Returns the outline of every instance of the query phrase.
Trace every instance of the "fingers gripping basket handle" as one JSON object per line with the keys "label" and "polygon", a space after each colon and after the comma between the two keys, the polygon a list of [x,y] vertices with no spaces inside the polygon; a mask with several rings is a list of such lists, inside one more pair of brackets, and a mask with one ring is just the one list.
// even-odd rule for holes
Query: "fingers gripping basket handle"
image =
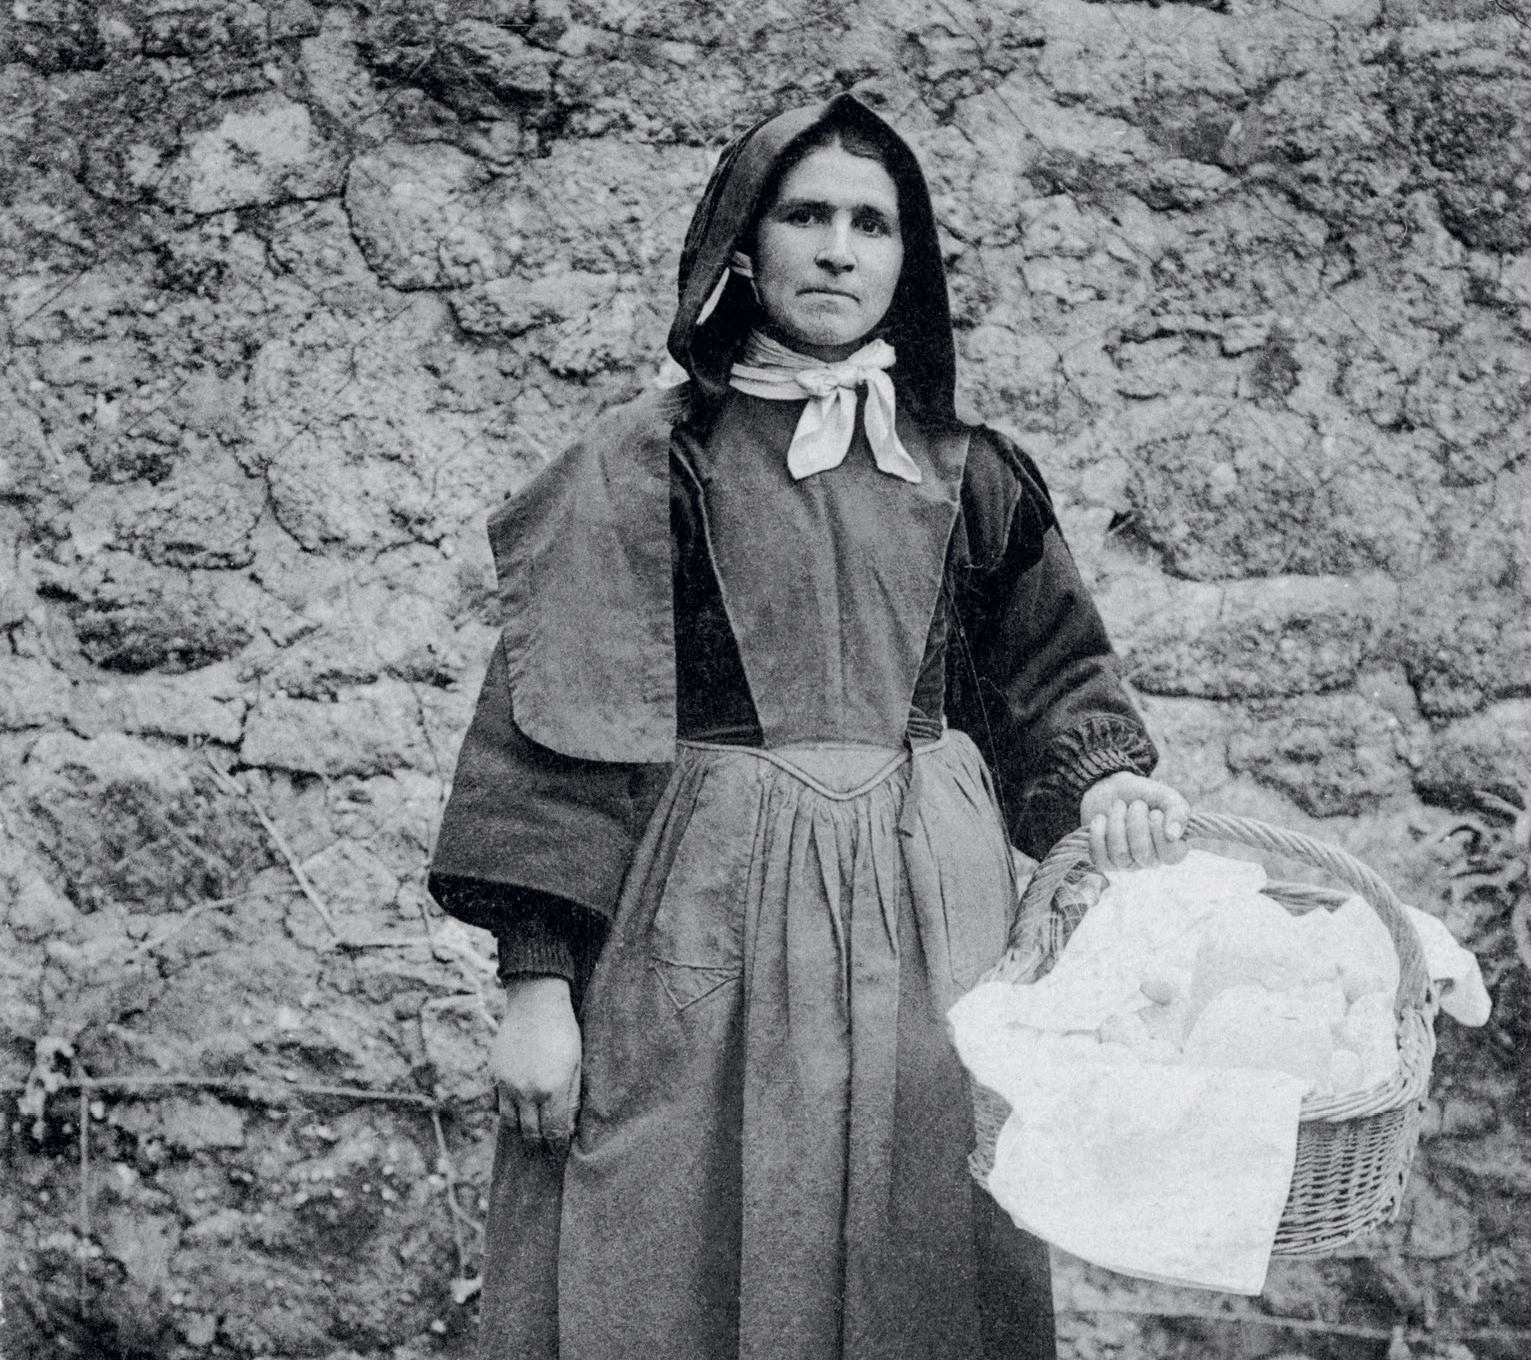
{"label": "fingers gripping basket handle", "polygon": [[[1185,833],[1193,842],[1236,843],[1322,869],[1364,897],[1388,930],[1400,963],[1400,980],[1394,1003],[1395,1015],[1425,1007],[1429,983],[1420,942],[1396,895],[1375,872],[1346,851],[1295,831],[1275,828],[1249,818],[1197,812],[1190,819]],[[1088,831],[1082,828],[1061,839],[1036,870],[1020,902],[1011,936],[1011,952],[1020,956],[1046,950],[1048,918],[1056,893],[1079,865],[1090,860]]]}

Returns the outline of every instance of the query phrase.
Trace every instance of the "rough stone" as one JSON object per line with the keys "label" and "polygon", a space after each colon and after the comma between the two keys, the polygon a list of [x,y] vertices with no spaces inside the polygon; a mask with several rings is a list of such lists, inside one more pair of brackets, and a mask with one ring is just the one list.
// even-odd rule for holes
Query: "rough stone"
{"label": "rough stone", "polygon": [[118,539],[156,565],[187,568],[228,569],[246,566],[255,559],[251,536],[263,505],[256,486],[233,469],[231,480],[212,481],[205,473],[190,485],[157,487],[150,497],[122,509],[117,516]]}
{"label": "rough stone", "polygon": [[[321,554],[372,554],[417,543],[436,543],[493,499],[495,440],[485,438],[486,428],[508,413],[496,408],[514,393],[490,390],[470,411],[461,402],[441,401],[439,385],[428,364],[452,328],[444,307],[430,295],[417,295],[405,306],[376,320],[355,344],[346,340],[348,327],[328,317],[265,345],[255,361],[250,387],[263,408],[244,456],[264,474],[275,520],[308,551]],[[326,409],[336,417],[317,429],[305,411]]]}
{"label": "rough stone", "polygon": [[[318,203],[288,204],[272,210],[267,220],[266,246],[273,264],[281,270],[288,287],[298,294],[317,299],[340,315],[372,316],[384,286],[370,267],[353,231],[348,215],[338,201],[326,200]],[[247,422],[241,421],[240,435],[247,431]]]}
{"label": "rough stone", "polygon": [[1234,776],[1227,763],[1227,746],[1238,713],[1230,705],[1214,701],[1142,695],[1140,706],[1162,759],[1154,774],[1184,791],[1194,802],[1223,797]]}
{"label": "rough stone", "polygon": [[1436,1190],[1428,1180],[1420,1176],[1411,1184],[1402,1215],[1408,1226],[1403,1251],[1408,1256],[1430,1260],[1441,1260],[1458,1255],[1469,1247],[1477,1230],[1477,1217],[1472,1208]]}
{"label": "rough stone", "polygon": [[40,658],[0,656],[0,731],[60,726],[68,721],[71,711],[70,685],[52,665]]}
{"label": "rough stone", "polygon": [[[541,100],[552,94],[554,72],[558,65],[557,55],[530,46],[520,35],[481,20],[466,19],[455,24],[445,33],[442,60],[453,92],[459,97],[446,101],[463,111],[463,104],[480,110],[483,92],[488,92],[494,99],[510,105]],[[501,111],[490,103],[485,110],[491,114]],[[469,90],[480,98],[467,97]]]}
{"label": "rough stone", "polygon": [[343,166],[338,154],[323,139],[307,107],[273,92],[240,101],[214,125],[194,135],[179,156],[156,181],[157,193],[167,203],[199,214],[327,196],[338,187]]}
{"label": "rough stone", "polygon": [[269,697],[258,699],[248,716],[240,752],[240,761],[249,766],[304,772],[326,776],[384,774],[416,764],[423,755],[419,703],[406,686],[384,681],[331,702]]}
{"label": "rough stone", "polygon": [[[184,1232],[184,1240],[195,1242],[207,1242],[227,1244],[237,1241],[243,1234],[246,1226],[246,1215],[233,1208],[216,1211],[195,1223]],[[209,1327],[206,1339],[201,1344],[205,1345],[211,1343],[213,1332]],[[204,1315],[210,1323],[216,1323],[216,1316]]]}
{"label": "rough stone", "polygon": [[612,302],[622,281],[615,275],[570,271],[528,281],[516,278],[500,278],[469,288],[453,300],[459,323],[471,333],[518,336],[535,327],[582,321]]}
{"label": "rough stone", "polygon": [[478,997],[452,996],[429,1002],[421,1009],[420,1025],[426,1055],[432,1066],[436,1089],[441,1097],[458,1101],[478,1101],[489,1097],[493,1091],[493,1083],[483,1063],[472,1057],[478,1044],[492,1031],[492,1022]]}
{"label": "rough stone", "polygon": [[279,522],[299,543],[314,551],[339,547],[374,551],[408,544],[420,533],[431,533],[430,491],[407,467],[366,458],[362,447],[342,431],[300,435],[283,443],[268,473],[274,511]]}
{"label": "rough stone", "polygon": [[1480,790],[1521,799],[1531,797],[1531,700],[1511,700],[1491,705],[1480,713],[1448,724],[1437,736],[1433,752],[1416,776],[1416,785],[1424,796],[1452,806],[1471,807]]}
{"label": "rough stone", "polygon": [[1253,705],[1248,723],[1229,740],[1229,767],[1250,773],[1261,782],[1279,789],[1315,818],[1375,811],[1385,800],[1406,794],[1410,786],[1409,757],[1415,753],[1418,737],[1407,730],[1395,716],[1354,694],[1316,696]]}
{"label": "rough stone", "polygon": [[1443,559],[1404,583],[1397,653],[1419,695],[1421,706],[1431,717],[1448,718],[1470,714],[1492,700],[1531,695],[1531,542],[1523,531],[1531,508],[1531,478],[1513,477],[1496,481],[1488,505],[1454,506],[1442,514],[1437,525]]}
{"label": "rough stone", "polygon": [[195,901],[228,897],[266,860],[267,849],[242,808],[230,808],[216,794],[209,772],[182,755],[116,732],[85,739],[62,733],[49,733],[36,739],[21,770],[20,793],[40,846],[74,905],[87,912],[130,901],[153,913],[178,910]]}
{"label": "rough stone", "polygon": [[1409,384],[1402,401],[1402,415],[1415,426],[1433,431],[1438,438],[1436,455],[1449,485],[1472,486],[1490,482],[1515,466],[1531,432],[1531,350],[1515,343],[1514,330],[1504,317],[1474,318],[1434,353]]}
{"label": "rough stone", "polygon": [[1398,591],[1389,581],[1374,579],[1289,576],[1176,589],[1159,609],[1116,633],[1133,683],[1148,693],[1216,698],[1264,698],[1333,691],[1350,685],[1386,635],[1397,610]]}
{"label": "rough stone", "polygon": [[151,1134],[180,1149],[189,1152],[215,1148],[239,1148],[245,1145],[245,1118],[237,1108],[211,1095],[188,1097],[177,1096],[156,1105],[133,1104],[118,1109],[115,1122],[121,1127],[138,1134]]}
{"label": "rough stone", "polygon": [[303,862],[304,872],[328,905],[340,912],[362,915],[392,906],[399,893],[399,881],[395,874],[364,845],[345,839]]}
{"label": "rough stone", "polygon": [[139,677],[118,683],[76,688],[70,710],[70,723],[78,730],[95,734],[112,731],[194,740],[209,740],[227,745],[238,745],[249,700],[229,664],[217,664],[183,677]]}
{"label": "rough stone", "polygon": [[1199,403],[1155,413],[1139,423],[1139,437],[1126,456],[1133,472],[1128,487],[1133,532],[1162,553],[1168,570],[1197,580],[1297,573],[1338,574],[1412,567],[1422,549],[1426,527],[1420,518],[1419,491],[1393,467],[1374,463],[1365,447],[1333,435],[1318,435],[1308,421],[1291,412],[1238,405]]}
{"label": "rough stone", "polygon": [[1494,52],[1474,70],[1447,46],[1434,50],[1426,43],[1401,45],[1392,52],[1389,110],[1399,136],[1440,174],[1437,192],[1444,220],[1467,245],[1486,250],[1517,251],[1531,246],[1531,127],[1531,82],[1521,65]]}
{"label": "rough stone", "polygon": [[384,105],[384,99],[400,92],[379,90],[359,51],[360,14],[346,7],[326,6],[320,16],[318,32],[300,42],[300,63],[309,96],[317,107],[364,144],[376,139],[376,133],[368,135]]}
{"label": "rough stone", "polygon": [[[439,287],[448,281],[443,271],[441,243],[456,233],[471,232],[479,195],[488,178],[480,163],[448,144],[388,146],[352,161],[347,174],[345,204],[351,226],[371,267],[396,289]],[[492,247],[484,245],[492,264]]]}
{"label": "rough stone", "polygon": [[75,627],[83,653],[96,667],[133,674],[151,670],[183,671],[196,669],[239,653],[252,636],[244,622],[228,614],[202,591],[172,590],[156,598],[141,598],[128,591],[106,591],[75,616]]}
{"label": "rough stone", "polygon": [[41,943],[49,939],[68,937],[80,920],[79,910],[50,884],[24,845],[5,832],[0,832],[0,893],[6,906],[2,924],[24,945]]}
{"label": "rough stone", "polygon": [[1453,1144],[1442,1141],[1432,1146],[1431,1159],[1441,1165],[1467,1173],[1492,1190],[1521,1197],[1531,1194],[1531,1160],[1506,1129],[1490,1137]]}

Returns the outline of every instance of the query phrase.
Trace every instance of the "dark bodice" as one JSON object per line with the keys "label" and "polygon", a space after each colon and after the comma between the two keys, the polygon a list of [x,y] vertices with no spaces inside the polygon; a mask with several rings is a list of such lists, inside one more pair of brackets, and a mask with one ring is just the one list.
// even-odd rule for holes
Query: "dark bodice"
{"label": "dark bodice", "polygon": [[939,733],[944,705],[945,582],[949,544],[957,518],[966,435],[930,441],[912,426],[899,432],[926,475],[916,486],[878,471],[860,429],[841,467],[795,482],[782,455],[803,405],[734,396],[705,437],[679,430],[672,458],[672,515],[679,734],[681,738],[772,747],[799,741],[854,741],[891,746]]}

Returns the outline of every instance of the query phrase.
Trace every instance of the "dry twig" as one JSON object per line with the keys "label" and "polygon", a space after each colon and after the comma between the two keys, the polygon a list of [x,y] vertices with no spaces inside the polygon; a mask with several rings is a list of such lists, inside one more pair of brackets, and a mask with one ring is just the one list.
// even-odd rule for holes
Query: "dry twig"
{"label": "dry twig", "polygon": [[229,906],[249,897],[249,892],[229,897],[205,900],[195,904],[179,914],[171,926],[156,936],[146,938],[137,944],[124,955],[122,961],[124,965],[133,963],[148,953],[167,943],[201,914],[211,909]]}
{"label": "dry twig", "polygon": [[1512,18],[1516,23],[1531,31],[1531,20],[1505,0],[1494,0],[1495,8]]}
{"label": "dry twig", "polygon": [[274,847],[286,863],[300,889],[316,910],[333,936],[339,939],[340,934],[322,897],[313,886],[296,855],[272,820],[251,792],[232,775],[219,767],[209,756],[206,761],[215,779],[222,787],[247,801],[266,832]]}
{"label": "dry twig", "polygon": [[[384,1091],[355,1087],[289,1083],[241,1081],[227,1078],[178,1076],[104,1078],[84,1077],[62,1077],[55,1082],[54,1090],[125,1092],[180,1089],[221,1090],[234,1092],[255,1102],[270,1105],[286,1104],[283,1098],[292,1094],[406,1105],[432,1112],[440,1108],[436,1099],[419,1093]],[[23,1082],[0,1083],[0,1094],[21,1094],[28,1089]]]}
{"label": "dry twig", "polygon": [[1520,894],[1512,908],[1510,916],[1510,925],[1517,953],[1524,967],[1531,972],[1531,886],[1527,886]]}
{"label": "dry twig", "polygon": [[468,1282],[468,1250],[461,1231],[465,1225],[482,1240],[485,1227],[462,1210],[457,1198],[457,1178],[446,1140],[439,1109],[432,1109],[431,1117],[438,1148],[438,1165],[444,1179],[448,1205],[453,1219],[453,1231],[459,1262],[459,1281]]}
{"label": "dry twig", "polygon": [[89,1189],[89,1116],[88,1087],[82,1083],[79,1090],[78,1121],[79,1163],[80,1167],[78,1209],[77,1300],[82,1316],[85,1302],[87,1278],[86,1250],[90,1240]]}
{"label": "dry twig", "polygon": [[1452,1333],[1360,1324],[1351,1324],[1265,1313],[1183,1309],[1165,1310],[1149,1306],[1104,1305],[1096,1307],[1060,1308],[1059,1313],[1078,1316],[1136,1316],[1168,1321],[1202,1321],[1229,1324],[1272,1327],[1287,1330],[1368,1340],[1392,1340],[1401,1337],[1407,1342],[1470,1342],[1477,1341],[1514,1342],[1531,1340],[1531,1330],[1507,1328],[1481,1328]]}

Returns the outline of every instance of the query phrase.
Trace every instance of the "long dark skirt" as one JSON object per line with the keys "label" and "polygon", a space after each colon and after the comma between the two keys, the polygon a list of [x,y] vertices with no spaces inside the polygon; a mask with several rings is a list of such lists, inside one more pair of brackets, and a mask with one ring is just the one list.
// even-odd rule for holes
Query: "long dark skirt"
{"label": "long dark skirt", "polygon": [[[774,751],[686,745],[634,864],[584,1008],[585,1074],[577,1140],[565,1163],[502,1131],[495,1169],[481,1346],[485,1360],[562,1356],[564,1360],[721,1360],[970,1360],[1054,1355],[1046,1249],[1014,1228],[966,1173],[972,1134],[967,1082],[945,1033],[944,1011],[1001,952],[1015,901],[1009,852],[981,757],[955,732],[916,755],[864,747],[797,747]],[[915,766],[913,815],[903,816]]]}

